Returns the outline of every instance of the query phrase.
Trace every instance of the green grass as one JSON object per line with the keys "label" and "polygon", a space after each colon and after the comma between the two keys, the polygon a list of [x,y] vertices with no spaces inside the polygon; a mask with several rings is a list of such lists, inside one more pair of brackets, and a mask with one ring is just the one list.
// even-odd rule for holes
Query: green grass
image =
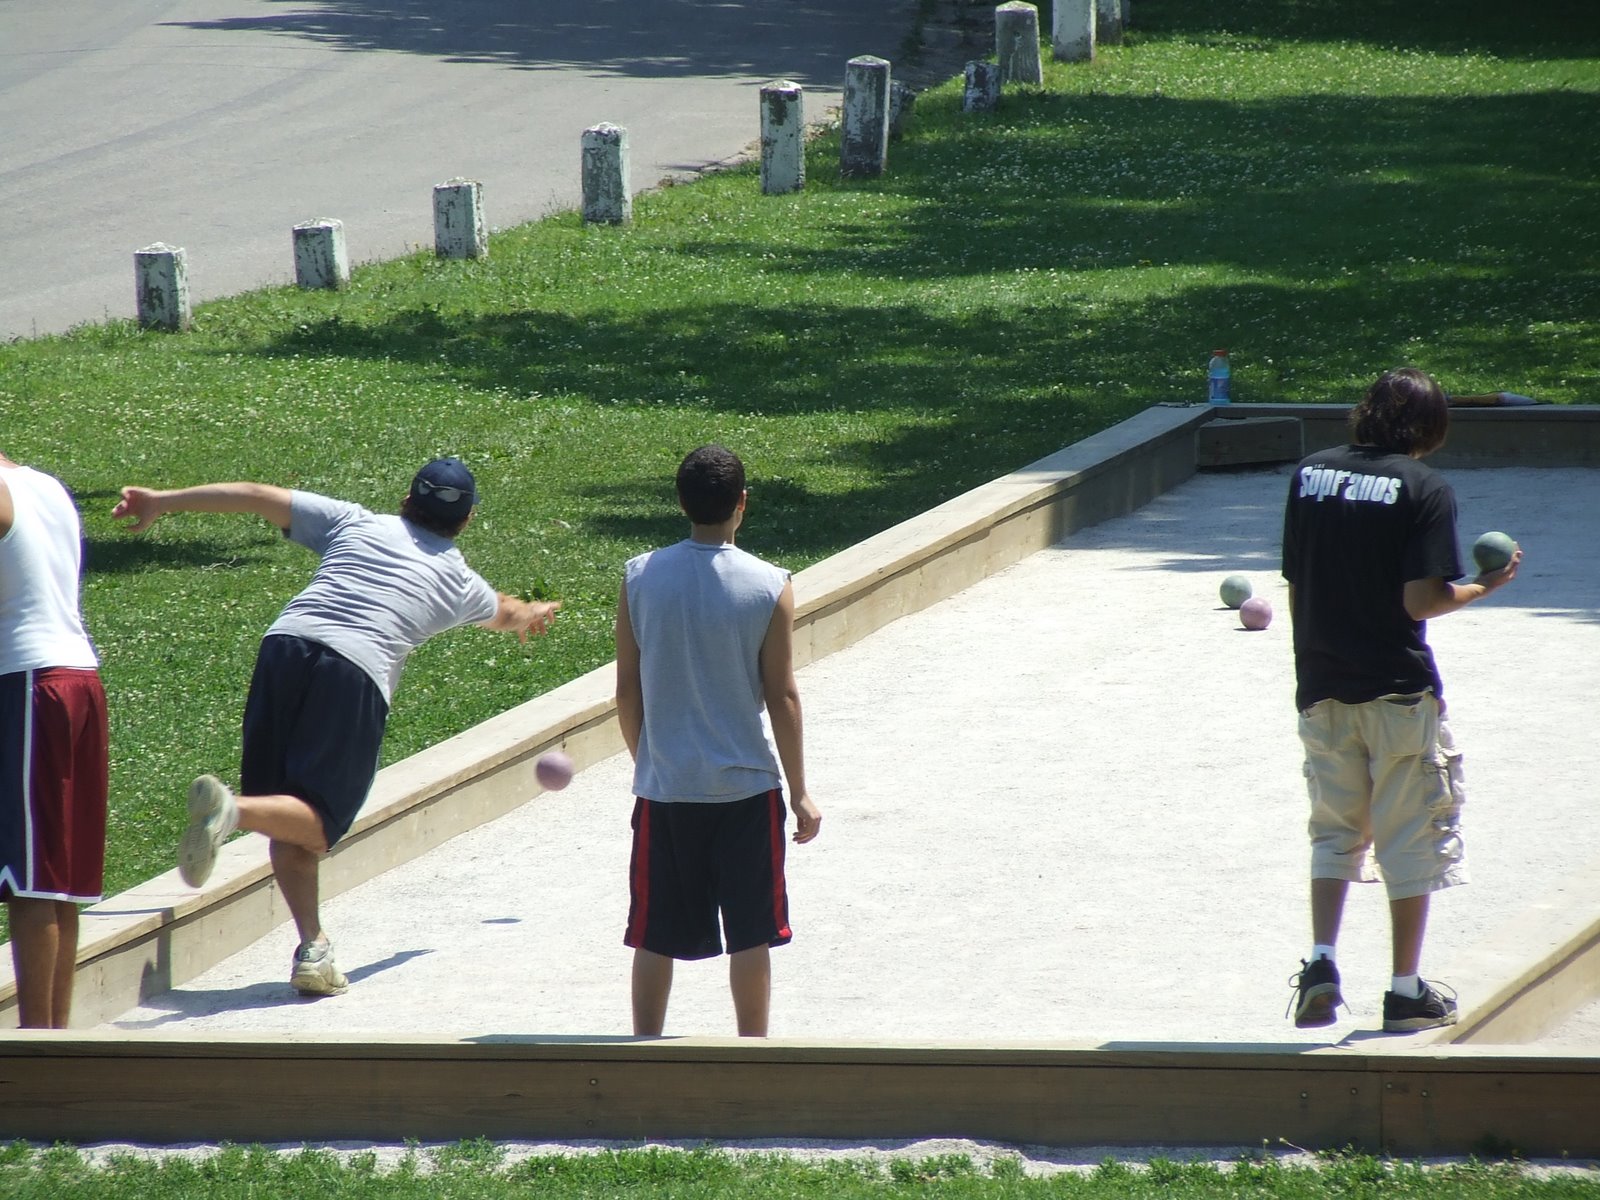
{"label": "green grass", "polygon": [[425,255],[359,269],[345,294],[270,290],[201,306],[189,335],[161,335],[121,322],[0,347],[0,411],[7,454],[58,473],[75,489],[87,518],[86,612],[103,657],[114,727],[108,893],[168,869],[186,781],[200,771],[235,772],[240,710],[258,636],[311,572],[312,557],[245,518],[171,517],[142,539],[115,530],[108,516],[119,486],[248,477],[318,490],[392,510],[422,459],[457,452],[477,470],[486,501],[461,546],[493,584],[563,598],[557,631],[528,645],[472,629],[447,634],[416,653],[396,701],[385,758],[400,758],[609,660],[615,591],[625,557],[681,535],[670,475],[685,450],[718,439],[744,455],[753,481],[744,546],[797,570],[938,502],[1157,403],[1201,399],[1210,349],[1229,347],[1239,401],[1349,401],[1380,368],[1415,362],[1458,393],[1510,389],[1556,403],[1594,402],[1600,390],[1600,7],[1576,0],[1517,7],[1498,0],[1138,0],[1135,31],[1088,66],[1048,65],[1045,86],[1010,92],[996,114],[963,115],[957,82],[923,95],[881,181],[841,183],[833,136],[812,145],[803,195],[760,197],[753,166],[640,198],[631,227],[588,229],[570,214],[496,236],[486,263],[440,263]]}
{"label": "green grass", "polygon": [[1170,1200],[1252,1197],[1258,1200],[1353,1200],[1403,1196],[1415,1200],[1553,1200],[1600,1195],[1594,1174],[1539,1177],[1514,1164],[1468,1163],[1434,1167],[1355,1156],[1330,1156],[1314,1166],[1282,1165],[1270,1158],[1222,1165],[1157,1158],[1140,1167],[1110,1160],[1093,1169],[1030,1177],[1016,1158],[1003,1157],[981,1167],[963,1154],[921,1160],[850,1158],[815,1164],[776,1155],[736,1156],[717,1151],[641,1150],[533,1157],[509,1163],[488,1143],[467,1143],[427,1155],[411,1153],[397,1166],[382,1168],[372,1154],[341,1159],[321,1150],[282,1155],[256,1148],[229,1147],[201,1161],[124,1156],[104,1165],[91,1165],[69,1147],[35,1151],[18,1143],[0,1154],[0,1189],[12,1200],[229,1200],[259,1196],[316,1196],[328,1200],[504,1200],[647,1196],[673,1200],[727,1200],[805,1197],[809,1200],[875,1200],[887,1197],[938,1200],[1139,1200],[1146,1197]]}

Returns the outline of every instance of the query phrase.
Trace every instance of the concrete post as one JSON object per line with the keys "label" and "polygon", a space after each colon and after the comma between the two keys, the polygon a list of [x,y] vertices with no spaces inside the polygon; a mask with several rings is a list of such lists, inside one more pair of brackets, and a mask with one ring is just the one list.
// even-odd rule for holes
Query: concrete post
{"label": "concrete post", "polygon": [[1043,80],[1037,6],[1022,0],[1009,0],[995,8],[995,42],[1002,87],[1009,83],[1042,84]]}
{"label": "concrete post", "polygon": [[998,104],[1001,92],[1000,69],[998,64],[980,60],[968,62],[965,69],[965,83],[963,97],[963,110],[967,112],[992,111]]}
{"label": "concrete post", "polygon": [[1116,44],[1122,41],[1122,0],[1096,0],[1097,15],[1096,24],[1096,41],[1101,44]]}
{"label": "concrete post", "polygon": [[585,222],[618,224],[631,220],[632,203],[628,185],[629,171],[627,130],[608,121],[582,131],[582,217]]}
{"label": "concrete post", "polygon": [[849,60],[846,68],[841,136],[841,174],[844,178],[881,176],[886,166],[889,118],[890,62],[877,56],[863,55]]}
{"label": "concrete post", "polygon": [[158,242],[135,252],[135,266],[138,322],[142,326],[177,331],[189,329],[191,319],[185,249]]}
{"label": "concrete post", "polygon": [[291,228],[296,282],[301,288],[339,290],[347,286],[351,277],[342,221],[324,218],[316,221],[297,224]]}
{"label": "concrete post", "polygon": [[482,186],[479,181],[457,178],[434,186],[433,197],[436,257],[452,259],[482,259],[488,257],[488,243],[482,205]]}
{"label": "concrete post", "polygon": [[764,195],[782,194],[802,190],[805,182],[805,132],[803,88],[793,81],[781,80],[767,84],[760,91],[761,119],[761,190]]}
{"label": "concrete post", "polygon": [[905,122],[909,117],[915,102],[916,92],[908,85],[900,81],[892,81],[890,91],[889,118],[889,140],[898,140],[901,136]]}
{"label": "concrete post", "polygon": [[1064,62],[1089,61],[1095,57],[1096,0],[1054,0],[1052,27],[1052,48],[1056,60]]}

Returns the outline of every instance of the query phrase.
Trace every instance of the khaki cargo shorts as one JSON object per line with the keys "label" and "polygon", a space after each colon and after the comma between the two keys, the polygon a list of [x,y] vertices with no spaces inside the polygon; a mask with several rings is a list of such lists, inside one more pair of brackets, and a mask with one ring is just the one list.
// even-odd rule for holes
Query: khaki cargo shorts
{"label": "khaki cargo shorts", "polygon": [[1304,772],[1311,804],[1309,831],[1312,849],[1311,876],[1361,882],[1384,881],[1390,899],[1405,899],[1469,882],[1459,818],[1465,799],[1460,757],[1432,692],[1386,696],[1357,706],[1326,699],[1299,714],[1299,732],[1305,751]]}

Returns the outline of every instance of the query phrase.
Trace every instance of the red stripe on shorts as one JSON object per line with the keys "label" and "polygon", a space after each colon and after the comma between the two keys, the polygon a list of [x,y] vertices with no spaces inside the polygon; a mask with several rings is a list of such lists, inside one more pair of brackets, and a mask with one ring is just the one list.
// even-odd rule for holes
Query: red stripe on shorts
{"label": "red stripe on shorts", "polygon": [[642,798],[636,798],[636,830],[633,842],[633,856],[631,867],[632,901],[625,945],[642,948],[648,921],[650,865],[650,803]]}
{"label": "red stripe on shorts", "polygon": [[785,875],[784,871],[785,853],[784,832],[781,790],[773,789],[768,794],[770,809],[769,827],[771,831],[770,853],[773,913],[779,937],[787,939],[793,936],[788,924]]}

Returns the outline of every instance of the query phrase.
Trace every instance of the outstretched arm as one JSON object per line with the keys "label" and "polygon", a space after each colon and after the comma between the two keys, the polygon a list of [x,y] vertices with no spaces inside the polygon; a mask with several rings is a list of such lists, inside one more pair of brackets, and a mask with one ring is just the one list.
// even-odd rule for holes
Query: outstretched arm
{"label": "outstretched arm", "polygon": [[260,516],[282,530],[287,530],[291,522],[291,491],[278,486],[247,482],[226,482],[165,491],[136,487],[124,487],[121,491],[121,499],[113,509],[112,518],[130,518],[126,528],[132,532],[144,532],[163,514],[181,512],[240,513]]}
{"label": "outstretched arm", "polygon": [[796,820],[793,838],[796,843],[806,843],[816,837],[820,829],[821,813],[806,790],[803,746],[803,726],[800,699],[793,669],[792,652],[795,601],[792,582],[788,582],[780,595],[760,650],[760,669],[763,694]]}
{"label": "outstretched arm", "polygon": [[529,633],[541,634],[547,631],[561,605],[559,601],[555,602],[528,601],[497,592],[497,610],[495,615],[488,620],[480,623],[480,627],[493,631],[516,633],[524,643]]}

